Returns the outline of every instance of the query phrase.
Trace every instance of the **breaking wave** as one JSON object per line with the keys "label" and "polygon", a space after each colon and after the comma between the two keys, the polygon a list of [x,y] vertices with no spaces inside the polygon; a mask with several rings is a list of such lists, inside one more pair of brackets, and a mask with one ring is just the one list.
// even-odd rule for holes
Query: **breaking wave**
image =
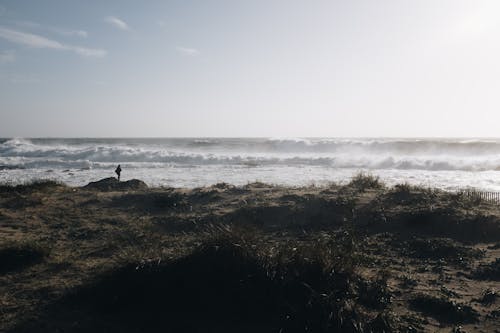
{"label": "breaking wave", "polygon": [[250,167],[267,166],[314,166],[330,168],[343,168],[381,170],[388,169],[404,170],[455,171],[477,171],[500,170],[500,141],[492,139],[485,140],[427,139],[284,139],[277,138],[267,139],[213,139],[209,138],[183,139],[21,139],[17,138],[0,141],[0,170],[18,168],[28,169],[41,168],[74,169],[106,168],[113,164],[121,163],[133,168],[158,168],[166,165],[183,166],[226,165],[242,165]]}

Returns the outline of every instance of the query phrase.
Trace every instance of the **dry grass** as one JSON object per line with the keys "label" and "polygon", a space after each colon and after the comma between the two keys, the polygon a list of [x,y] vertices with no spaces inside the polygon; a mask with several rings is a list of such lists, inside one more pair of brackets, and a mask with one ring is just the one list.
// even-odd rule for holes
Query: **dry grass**
{"label": "dry grass", "polygon": [[66,188],[67,186],[63,183],[59,182],[55,180],[33,180],[35,181],[28,182],[24,184],[16,185],[4,184],[0,184],[0,193],[11,193],[15,192],[22,193],[28,193],[36,191],[42,192],[52,190],[55,188]]}
{"label": "dry grass", "polygon": [[[264,331],[299,332],[309,331],[320,332],[336,331],[341,332],[371,332],[370,327],[382,324],[380,318],[375,321],[359,312],[356,305],[359,300],[373,305],[381,302],[378,286],[381,282],[377,280],[360,299],[357,292],[366,292],[366,281],[360,279],[356,273],[357,262],[352,252],[352,240],[349,236],[300,245],[286,243],[272,251],[263,244],[252,230],[234,230],[229,227],[220,227],[207,231],[201,244],[185,256],[168,261],[151,260],[116,268],[91,283],[71,293],[45,313],[44,321],[58,323],[59,327],[67,327],[76,317],[90,319],[79,323],[84,328],[103,322],[116,328],[128,327],[128,331],[148,331],[189,329],[188,331],[238,329],[257,327]],[[31,330],[30,323],[18,330]],[[385,331],[390,332],[392,327],[386,322]],[[389,297],[386,289],[383,297]]]}
{"label": "dry grass", "polygon": [[369,189],[373,189],[376,190],[381,189],[385,186],[378,176],[371,175],[366,173],[360,172],[353,176],[350,181],[346,186],[347,188],[351,188],[359,192],[363,192]]}

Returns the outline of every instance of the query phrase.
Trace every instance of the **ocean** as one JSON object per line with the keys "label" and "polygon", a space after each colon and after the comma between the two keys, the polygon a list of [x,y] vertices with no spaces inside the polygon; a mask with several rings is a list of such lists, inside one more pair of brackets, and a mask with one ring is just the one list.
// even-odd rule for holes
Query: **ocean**
{"label": "ocean", "polygon": [[327,185],[332,182],[345,183],[356,173],[364,172],[379,176],[388,186],[404,182],[450,190],[473,187],[481,190],[500,191],[500,139],[462,139],[404,138],[398,139],[362,138],[132,138],[28,139],[24,138],[0,139],[0,183],[18,184],[37,179],[53,179],[74,186],[80,186],[107,177],[115,176],[114,171],[117,165],[121,164],[123,180],[135,178],[143,180],[151,186],[198,187],[223,182],[240,185],[256,181],[289,186],[316,185]]}

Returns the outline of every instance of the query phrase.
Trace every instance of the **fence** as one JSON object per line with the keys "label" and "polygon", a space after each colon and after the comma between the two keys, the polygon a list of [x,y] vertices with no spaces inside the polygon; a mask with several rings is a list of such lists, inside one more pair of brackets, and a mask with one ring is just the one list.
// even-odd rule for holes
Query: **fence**
{"label": "fence", "polygon": [[461,190],[457,192],[468,197],[469,198],[473,199],[482,200],[495,203],[500,204],[500,192],[496,192],[482,191],[474,189],[464,189],[466,190]]}

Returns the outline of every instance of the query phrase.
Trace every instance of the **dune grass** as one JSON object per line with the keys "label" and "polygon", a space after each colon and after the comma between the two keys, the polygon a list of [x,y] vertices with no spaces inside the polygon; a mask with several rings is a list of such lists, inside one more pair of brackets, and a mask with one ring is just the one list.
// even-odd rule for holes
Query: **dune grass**
{"label": "dune grass", "polygon": [[40,179],[31,181],[21,184],[14,185],[10,184],[0,184],[0,193],[18,192],[23,193],[37,191],[45,191],[56,188],[63,188],[68,186],[61,182],[55,180],[45,179]]}
{"label": "dune grass", "polygon": [[[491,240],[498,242],[500,230],[494,206],[467,212],[453,201],[454,197],[444,192],[406,184],[387,187],[376,178],[359,176],[352,184],[324,189],[311,187],[297,188],[270,187],[264,184],[251,184],[245,188],[222,184],[191,190],[169,188],[119,191],[87,190],[14,193],[0,196],[0,215],[10,232],[20,239],[27,235],[56,241],[51,256],[46,245],[32,241],[0,246],[0,262],[15,262],[2,277],[22,298],[5,293],[3,304],[11,304],[8,326],[15,329],[10,332],[51,331],[103,331],[140,332],[146,331],[223,332],[387,332],[410,331],[408,327],[430,327],[437,321],[424,319],[431,316],[444,325],[474,323],[478,312],[482,321],[485,317],[478,304],[490,304],[496,300],[496,295],[473,295],[482,302],[476,303],[453,283],[481,284],[479,290],[485,290],[498,273],[495,257],[496,243],[487,248],[473,243]],[[39,200],[40,204],[20,208],[10,203],[14,200],[26,202]],[[409,309],[418,322],[408,319],[402,310]],[[472,273],[464,275],[467,267]],[[442,280],[446,285],[435,285]],[[431,295],[421,295],[422,290]]]}
{"label": "dune grass", "polygon": [[368,173],[360,172],[352,177],[350,181],[346,186],[347,188],[351,188],[359,192],[364,192],[369,189],[381,189],[385,187],[385,184],[381,181],[379,177]]}
{"label": "dune grass", "polygon": [[[72,322],[74,314],[79,318],[81,327],[92,327],[101,321],[114,328],[125,327],[131,331],[218,331],[222,332],[253,328],[262,332],[372,332],[374,327],[384,326],[385,332],[393,332],[391,321],[381,314],[391,297],[386,287],[386,280],[381,279],[372,283],[360,278],[357,272],[359,261],[351,235],[343,233],[311,243],[290,242],[279,245],[262,242],[261,237],[255,230],[239,229],[226,226],[218,226],[206,231],[200,244],[188,254],[173,260],[143,260],[138,263],[130,263],[110,271],[97,279],[92,283],[72,292],[45,314],[47,322]],[[380,313],[376,320],[367,316],[358,308],[366,304]],[[86,323],[83,318],[92,318],[93,323]]]}

